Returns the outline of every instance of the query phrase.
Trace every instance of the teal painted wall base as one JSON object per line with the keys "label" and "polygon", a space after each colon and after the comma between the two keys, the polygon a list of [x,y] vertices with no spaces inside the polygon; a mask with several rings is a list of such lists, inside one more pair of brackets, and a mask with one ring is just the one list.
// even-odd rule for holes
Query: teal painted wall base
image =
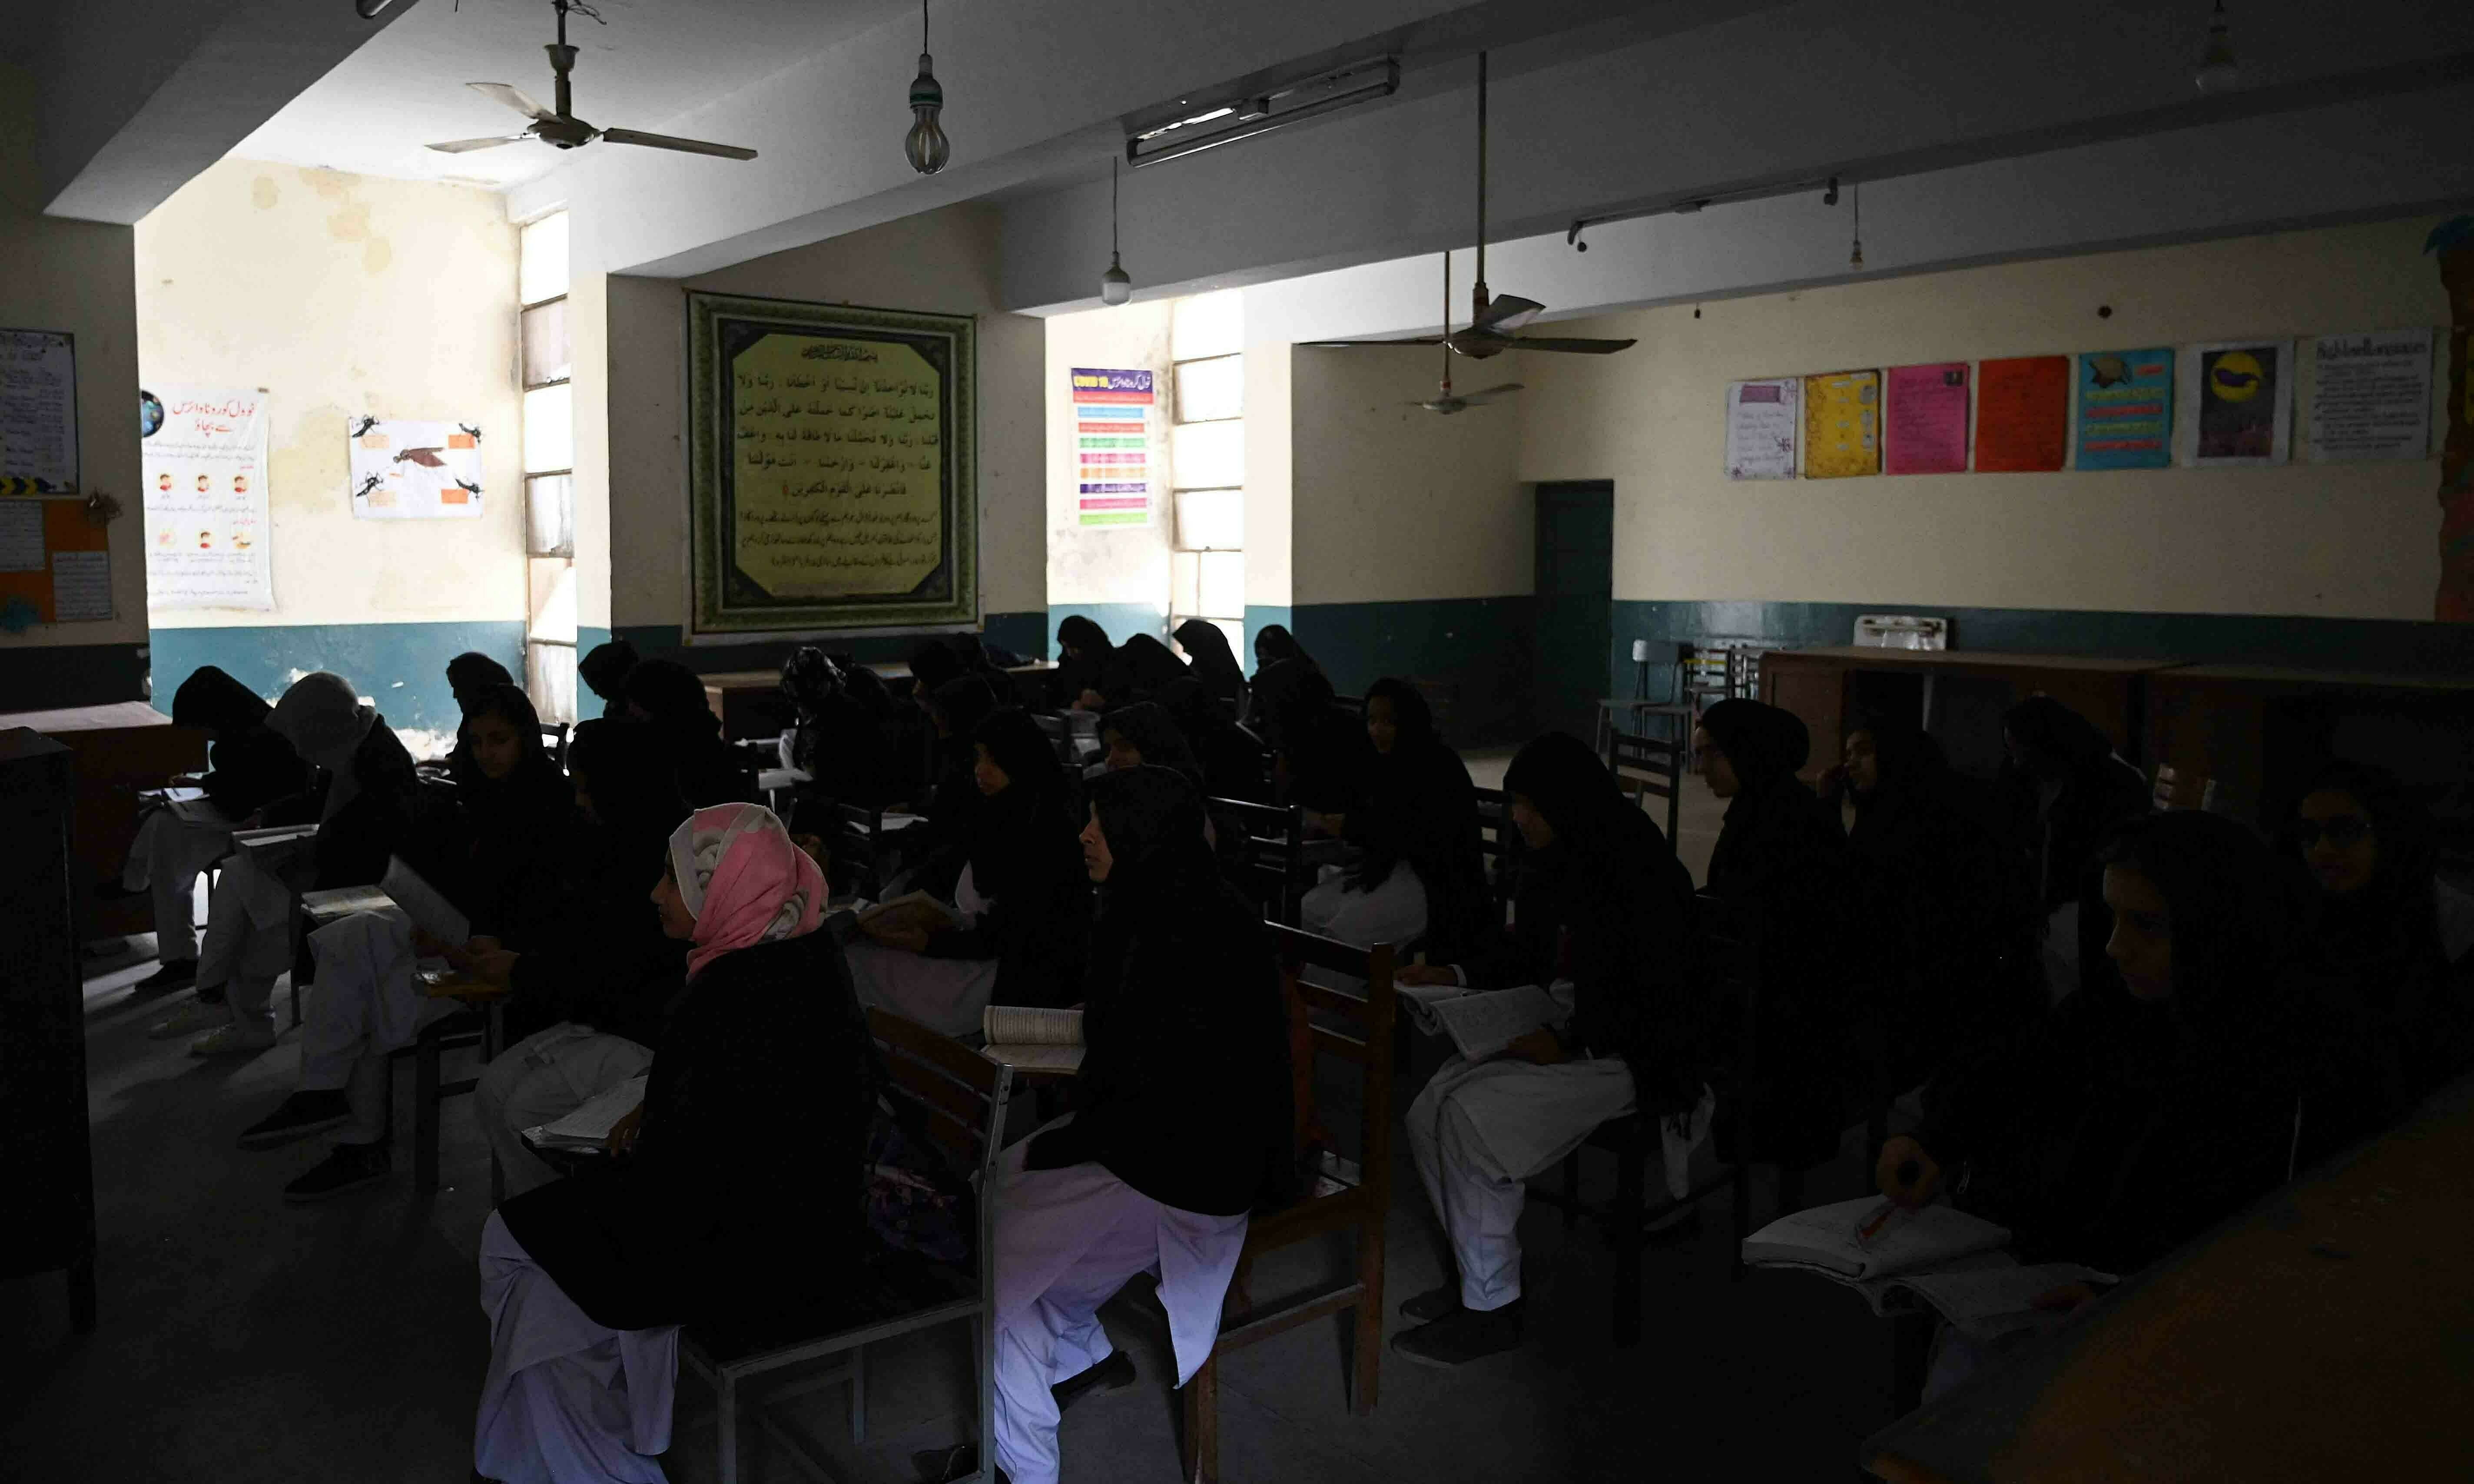
{"label": "teal painted wall base", "polygon": [[1255,671],[1254,642],[1263,628],[1276,624],[1294,631],[1296,611],[1288,605],[1249,605],[1246,607],[1243,621],[1244,652],[1239,655],[1240,664],[1249,676]]}
{"label": "teal painted wall base", "polygon": [[285,625],[217,628],[154,628],[151,639],[154,691],[158,708],[166,710],[181,682],[201,666],[215,665],[264,697],[279,696],[296,671],[329,670],[350,679],[395,728],[453,732],[461,718],[445,676],[446,664],[459,652],[477,651],[500,662],[521,684],[524,671],[521,620],[496,621]]}
{"label": "teal painted wall base", "polygon": [[[903,662],[934,634],[930,632],[797,641],[764,641],[731,645],[686,646],[678,625],[617,625],[611,634],[629,640],[643,658],[675,659],[699,673],[777,669],[798,648],[813,643],[832,653],[846,653],[862,663]],[[1036,658],[1045,652],[1035,641],[1049,631],[1047,615],[1040,611],[984,615],[982,622],[983,641]]]}
{"label": "teal painted wall base", "polygon": [[1289,626],[1300,645],[1317,659],[1341,693],[1359,693],[1374,680],[1386,675],[1438,683],[1449,689],[1448,717],[1443,719],[1449,740],[1462,746],[1502,744],[1520,741],[1528,727],[1534,598],[1524,596],[1399,602],[1294,605]]}
{"label": "teal painted wall base", "polygon": [[577,637],[578,659],[599,645],[612,640],[614,632],[611,628],[579,625]]}

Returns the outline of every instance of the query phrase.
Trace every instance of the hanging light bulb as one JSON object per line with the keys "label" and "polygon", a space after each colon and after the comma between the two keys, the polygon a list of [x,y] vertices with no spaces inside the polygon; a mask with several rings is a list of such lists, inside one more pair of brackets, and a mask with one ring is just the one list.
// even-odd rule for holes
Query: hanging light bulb
{"label": "hanging light bulb", "polygon": [[2232,90],[2240,85],[2242,79],[2241,68],[2231,41],[2223,0],[2216,0],[2201,58],[2195,75],[2195,84],[2201,93],[2219,93]]}
{"label": "hanging light bulb", "polygon": [[1853,235],[1851,255],[1849,261],[1851,266],[1859,269],[1865,266],[1860,237],[1860,182],[1856,182],[1851,189],[1853,219]]}
{"label": "hanging light bulb", "polygon": [[1101,293],[1104,303],[1109,305],[1122,305],[1129,302],[1132,294],[1132,281],[1122,266],[1118,244],[1119,160],[1112,155],[1111,171],[1111,263],[1101,279]]}
{"label": "hanging light bulb", "polygon": [[950,142],[937,121],[944,101],[942,90],[933,74],[933,60],[928,48],[928,0],[922,0],[923,49],[919,61],[919,73],[910,85],[909,102],[916,120],[905,137],[905,153],[913,169],[922,175],[934,174],[945,166],[951,156]]}

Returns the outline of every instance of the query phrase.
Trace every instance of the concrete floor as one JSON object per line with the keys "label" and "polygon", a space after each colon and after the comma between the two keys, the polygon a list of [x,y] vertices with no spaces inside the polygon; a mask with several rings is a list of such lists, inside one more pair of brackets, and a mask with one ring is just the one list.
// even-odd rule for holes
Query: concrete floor
{"label": "concrete floor", "polygon": [[[93,963],[85,992],[101,1253],[101,1327],[75,1338],[56,1276],[0,1282],[0,1476],[42,1481],[310,1480],[461,1484],[487,1345],[472,1264],[488,1200],[485,1149],[463,1103],[447,1108],[443,1190],[416,1201],[408,1182],[409,1074],[399,1090],[399,1174],[392,1184],[319,1206],[286,1207],[279,1186],[322,1156],[322,1141],[252,1155],[231,1141],[285,1093],[297,1066],[296,1034],[254,1060],[201,1062],[143,1033],[166,1000],[136,1003],[129,986],[153,966],[134,955]],[[1516,1352],[1447,1374],[1385,1356],[1378,1409],[1361,1419],[1346,1409],[1339,1322],[1307,1326],[1239,1352],[1223,1367],[1223,1475],[1231,1481],[1726,1478],[1848,1480],[1859,1438],[1888,1420],[1890,1335],[1853,1296],[1813,1278],[1766,1272],[1731,1284],[1723,1197],[1695,1240],[1648,1257],[1645,1344],[1618,1353],[1609,1336],[1610,1256],[1599,1233],[1534,1206],[1522,1225],[1533,1275],[1529,1341]],[[800,1399],[786,1411],[847,1480],[907,1480],[909,1451],[960,1437],[972,1382],[959,1330],[871,1350],[866,1444],[851,1445],[839,1390]],[[1078,1404],[1062,1429],[1067,1481],[1171,1484],[1178,1471],[1165,1328],[1144,1294],[1128,1293],[1105,1316],[1143,1375],[1140,1385]],[[1442,1254],[1400,1140],[1386,1252],[1392,1303],[1439,1282]],[[669,1473],[688,1484],[716,1478],[711,1398],[683,1377]],[[1296,1251],[1257,1275],[1258,1297],[1341,1270],[1339,1252]],[[1849,1199],[1866,1182],[1855,1145],[1807,1182],[1808,1201]],[[1703,794],[1679,833],[1697,874],[1717,812]],[[743,1476],[754,1482],[800,1477],[759,1439]],[[1600,1159],[1589,1166],[1593,1193],[1612,1178]],[[1502,758],[1479,758],[1472,770],[1498,777]],[[1419,1076],[1439,1058],[1421,1043]]]}

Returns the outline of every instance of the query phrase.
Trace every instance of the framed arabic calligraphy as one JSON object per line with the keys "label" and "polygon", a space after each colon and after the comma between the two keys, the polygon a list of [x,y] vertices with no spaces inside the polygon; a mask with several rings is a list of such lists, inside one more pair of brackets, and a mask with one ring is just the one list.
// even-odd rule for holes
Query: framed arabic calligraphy
{"label": "framed arabic calligraphy", "polygon": [[978,621],[975,321],[966,317],[691,292],[688,294],[693,636],[974,625]]}

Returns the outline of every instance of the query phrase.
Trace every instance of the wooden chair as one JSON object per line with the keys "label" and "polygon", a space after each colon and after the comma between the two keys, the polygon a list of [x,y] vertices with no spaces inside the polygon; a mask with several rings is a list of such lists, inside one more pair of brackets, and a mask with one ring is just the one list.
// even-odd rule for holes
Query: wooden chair
{"label": "wooden chair", "polygon": [[1480,847],[1492,890],[1499,928],[1513,896],[1525,841],[1512,816],[1508,791],[1477,788],[1475,793],[1482,826]]}
{"label": "wooden chair", "polygon": [[896,1278],[875,1274],[868,1291],[837,1311],[837,1326],[817,1332],[813,1317],[768,1315],[741,1326],[693,1326],[680,1333],[682,1367],[702,1378],[716,1393],[720,1484],[740,1484],[740,1406],[745,1382],[832,1356],[837,1364],[754,1399],[758,1423],[802,1472],[825,1481],[835,1477],[768,1409],[769,1403],[841,1383],[849,1386],[853,1443],[864,1442],[864,1345],[956,1321],[968,1321],[977,1383],[979,1470],[971,1479],[995,1477],[993,1421],[994,1190],[1012,1072],[914,1022],[879,1009],[868,1010],[869,1027],[887,1075],[886,1098],[900,1100],[918,1115],[917,1124],[949,1155],[957,1171],[969,1171],[979,1191],[976,1252],[967,1269],[914,1258],[901,1264]]}
{"label": "wooden chair", "polygon": [[832,832],[826,841],[830,857],[837,867],[847,867],[849,880],[837,884],[837,895],[843,891],[872,896],[880,881],[880,865],[885,839],[882,808],[849,803],[837,803],[832,810]]}
{"label": "wooden chair", "polygon": [[[1254,1212],[1230,1289],[1215,1349],[1183,1390],[1183,1477],[1194,1484],[1211,1484],[1219,1478],[1217,1367],[1219,1356],[1321,1318],[1345,1312],[1352,1315],[1352,1410],[1366,1416],[1376,1406],[1383,1338],[1384,1236],[1391,1198],[1392,1038],[1395,1014],[1395,950],[1390,944],[1362,949],[1274,924],[1266,928],[1273,937],[1296,1042],[1351,1064],[1362,1073],[1362,1131],[1355,1163],[1327,1151],[1318,1156],[1312,1185],[1298,1202],[1281,1209]],[[1318,1241],[1347,1229],[1356,1232],[1354,1275],[1278,1304],[1256,1306],[1248,1291],[1252,1263],[1264,1252]],[[1299,972],[1310,965],[1364,981],[1363,994],[1305,983]],[[1309,1096],[1296,1109],[1300,1131],[1315,1122]],[[1298,1087],[1312,1087],[1311,1066],[1298,1068]],[[1309,1019],[1313,1011],[1346,1029]]]}
{"label": "wooden chair", "polygon": [[1070,723],[1062,714],[1033,713],[1033,718],[1050,742],[1061,764],[1071,765],[1074,760],[1074,745]]}
{"label": "wooden chair", "polygon": [[1302,892],[1303,811],[1296,806],[1275,806],[1217,797],[1206,800],[1206,809],[1215,819],[1236,821],[1244,831],[1243,850],[1230,852],[1237,860],[1238,880],[1234,884],[1263,906],[1267,920],[1294,928]]}
{"label": "wooden chair", "polygon": [[1632,794],[1637,804],[1647,794],[1665,800],[1663,831],[1671,844],[1676,839],[1680,816],[1681,780],[1686,770],[1686,743],[1675,741],[1615,732],[1610,738],[1604,758],[1619,788]]}

